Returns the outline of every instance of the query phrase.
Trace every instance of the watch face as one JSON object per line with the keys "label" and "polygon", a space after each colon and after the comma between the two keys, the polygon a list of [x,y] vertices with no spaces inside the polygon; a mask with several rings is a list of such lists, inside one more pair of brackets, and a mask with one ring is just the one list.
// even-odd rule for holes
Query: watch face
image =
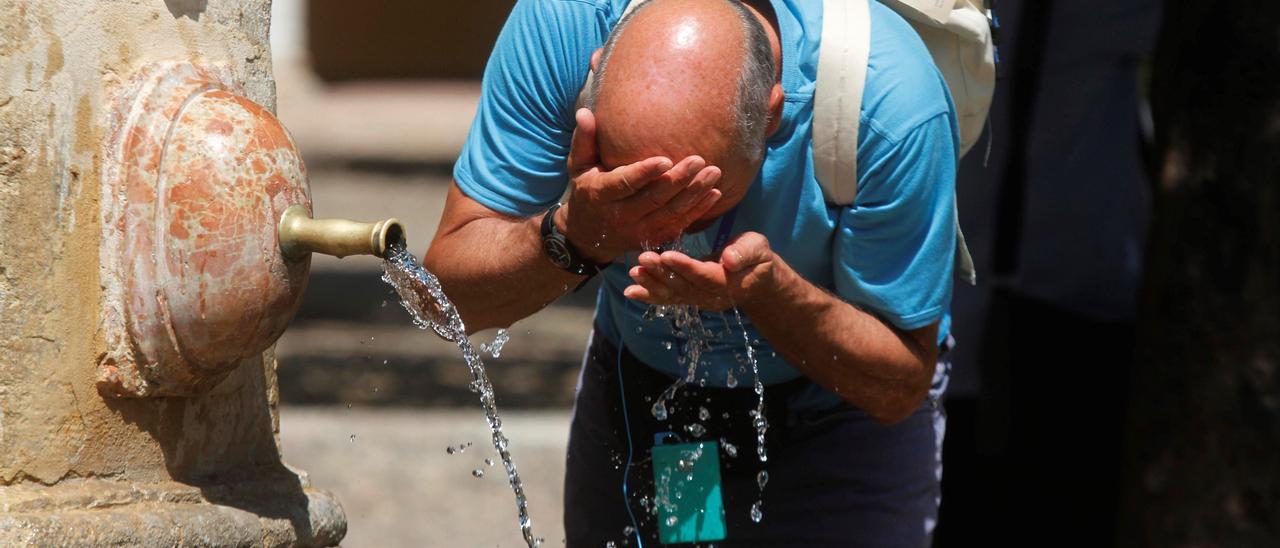
{"label": "watch face", "polygon": [[570,252],[563,240],[555,238],[547,238],[543,240],[543,247],[546,254],[555,265],[562,269],[568,269],[572,263]]}

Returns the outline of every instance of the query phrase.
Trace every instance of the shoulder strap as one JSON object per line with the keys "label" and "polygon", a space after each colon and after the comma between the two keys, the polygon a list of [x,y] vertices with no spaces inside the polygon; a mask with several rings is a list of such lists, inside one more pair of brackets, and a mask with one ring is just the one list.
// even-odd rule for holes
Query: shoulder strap
{"label": "shoulder strap", "polygon": [[[824,0],[823,5],[823,20],[815,94],[812,130],[812,150],[816,177],[827,202],[839,205],[853,205],[857,192],[857,150],[862,100],[870,51],[870,16],[868,0]],[[933,25],[947,25],[956,0],[886,0],[911,6],[919,18]],[[955,219],[956,237],[956,274],[970,285],[976,284],[976,270],[959,224],[957,210]]]}
{"label": "shoulder strap", "polygon": [[857,193],[857,163],[856,154],[859,132],[860,112],[870,50],[870,17],[868,0],[825,0],[823,4],[823,20],[814,103],[812,146],[816,175],[827,202],[851,206]]}

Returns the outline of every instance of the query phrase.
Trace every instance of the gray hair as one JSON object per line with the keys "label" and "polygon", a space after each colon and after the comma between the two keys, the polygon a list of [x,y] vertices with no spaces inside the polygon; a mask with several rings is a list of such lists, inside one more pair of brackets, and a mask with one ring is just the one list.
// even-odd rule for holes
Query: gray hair
{"label": "gray hair", "polygon": [[[758,160],[763,153],[767,127],[770,121],[768,104],[770,92],[775,83],[776,69],[772,50],[765,29],[747,7],[739,0],[720,0],[726,2],[734,8],[745,37],[743,61],[738,80],[738,91],[733,109],[737,135],[736,144],[740,152],[752,161]],[[651,4],[653,0],[644,0],[622,18],[612,31],[605,43],[598,64],[598,68],[585,93],[585,106],[594,109],[601,85],[606,76],[609,59],[619,37],[630,22],[639,12]]]}

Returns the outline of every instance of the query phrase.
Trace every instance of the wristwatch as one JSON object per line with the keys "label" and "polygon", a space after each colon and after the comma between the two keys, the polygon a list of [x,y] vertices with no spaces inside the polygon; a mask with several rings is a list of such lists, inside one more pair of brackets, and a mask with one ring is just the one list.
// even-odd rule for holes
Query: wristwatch
{"label": "wristwatch", "polygon": [[544,215],[541,225],[541,234],[543,251],[551,262],[560,268],[576,275],[586,275],[588,279],[603,270],[609,263],[597,264],[588,259],[576,250],[563,233],[556,228],[554,221],[555,212],[563,205],[557,202]]}

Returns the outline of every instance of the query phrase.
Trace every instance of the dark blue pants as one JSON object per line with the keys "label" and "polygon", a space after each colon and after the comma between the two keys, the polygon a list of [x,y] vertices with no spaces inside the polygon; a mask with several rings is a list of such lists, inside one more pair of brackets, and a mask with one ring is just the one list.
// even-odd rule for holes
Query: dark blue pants
{"label": "dark blue pants", "polygon": [[[657,421],[649,411],[653,401],[674,379],[661,375],[595,335],[584,359],[570,433],[565,489],[565,528],[568,547],[637,546],[636,535],[625,535],[635,523],[643,545],[658,547],[656,518],[641,502],[653,493],[652,469],[648,457],[655,432],[682,430],[705,406],[711,414],[704,440],[725,439],[738,448],[736,459],[721,449],[723,494],[728,530],[727,539],[713,544],[724,547],[772,546],[891,547],[919,547],[928,545],[936,518],[940,489],[940,450],[945,419],[940,403],[931,398],[907,420],[891,426],[880,425],[859,409],[845,403],[818,410],[801,410],[791,404],[805,380],[766,389],[770,428],[767,443],[769,480],[763,494],[763,519],[757,524],[750,519],[750,508],[758,498],[756,444],[746,411],[756,406],[748,380],[737,390],[688,387],[677,394],[669,421]],[[625,478],[629,495],[622,493]],[[720,420],[727,412],[733,419]]]}

